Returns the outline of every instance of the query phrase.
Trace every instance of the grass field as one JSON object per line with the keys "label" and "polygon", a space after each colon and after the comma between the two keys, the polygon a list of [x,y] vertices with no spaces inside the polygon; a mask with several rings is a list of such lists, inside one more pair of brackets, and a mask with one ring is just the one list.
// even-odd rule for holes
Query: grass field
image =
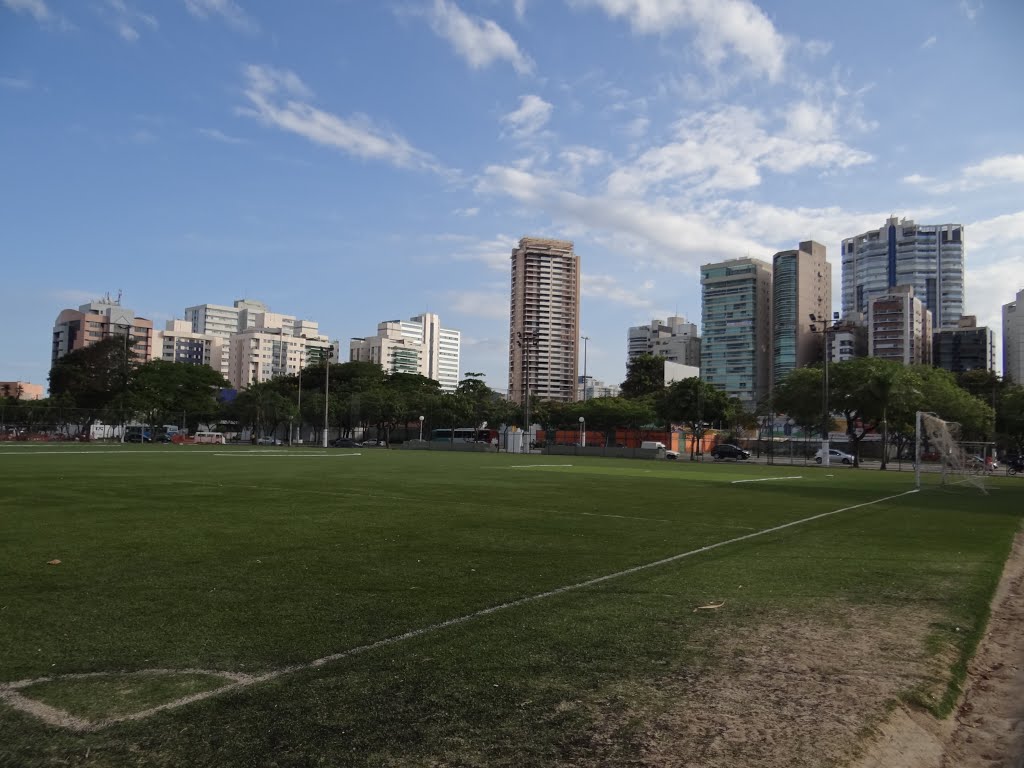
{"label": "grass field", "polygon": [[[830,644],[893,632],[902,644],[889,661],[894,688],[861,697],[839,726],[824,712],[807,729],[836,734],[836,754],[847,754],[897,695],[941,714],[948,712],[987,617],[988,605],[1024,509],[1024,481],[997,477],[988,497],[967,486],[910,494],[912,475],[861,470],[753,466],[409,451],[152,447],[0,447],[0,684],[20,683],[0,697],[0,766],[612,765],[649,765],[654,724],[709,705],[701,681],[718,679],[774,640],[820,647],[824,659],[843,652]],[[755,746],[726,738],[704,764],[774,765],[746,756]],[[26,701],[47,705],[78,729],[54,725],[14,704]],[[678,726],[672,749],[701,750],[698,735]],[[590,584],[586,582],[723,542],[732,543]],[[119,720],[187,696],[198,699],[135,719]],[[843,511],[760,535],[761,531],[837,510]]]}

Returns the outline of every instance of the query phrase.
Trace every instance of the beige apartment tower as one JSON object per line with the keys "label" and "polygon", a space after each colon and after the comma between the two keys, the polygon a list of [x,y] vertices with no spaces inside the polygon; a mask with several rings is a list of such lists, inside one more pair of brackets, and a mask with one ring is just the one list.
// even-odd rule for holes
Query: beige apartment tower
{"label": "beige apartment tower", "polygon": [[509,399],[522,404],[528,391],[530,397],[560,402],[576,401],[580,329],[579,324],[580,271],[578,256],[571,241],[524,237],[511,254],[511,289],[509,355]]}
{"label": "beige apartment tower", "polygon": [[869,304],[868,327],[870,356],[899,362],[905,365],[920,364],[930,364],[932,360],[932,315],[921,300],[915,296],[913,285],[899,285],[882,295],[873,298]]}
{"label": "beige apartment tower", "polygon": [[798,249],[779,252],[773,256],[772,282],[772,380],[775,385],[794,370],[822,360],[825,348],[824,334],[811,331],[813,325],[819,329],[830,322],[832,301],[831,290],[831,266],[826,259],[826,247],[814,241],[800,242]]}

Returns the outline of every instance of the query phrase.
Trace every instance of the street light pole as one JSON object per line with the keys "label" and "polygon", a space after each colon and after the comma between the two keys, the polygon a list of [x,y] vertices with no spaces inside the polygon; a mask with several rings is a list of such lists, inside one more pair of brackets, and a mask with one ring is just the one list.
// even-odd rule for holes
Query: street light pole
{"label": "street light pole", "polygon": [[327,449],[328,445],[328,430],[329,392],[329,379],[330,353],[328,352],[325,369],[325,397],[324,420],[322,447]]}
{"label": "street light pole", "polygon": [[584,401],[588,399],[587,386],[588,382],[587,375],[587,351],[589,336],[580,336],[584,343],[584,360],[583,383],[583,399]]}
{"label": "street light pole", "polygon": [[423,441],[423,426],[425,417],[422,415],[419,416],[419,441]]}
{"label": "street light pole", "polygon": [[834,332],[837,319],[819,318],[813,313],[809,316],[812,323],[809,329],[813,332],[818,332],[815,323],[822,323],[821,333],[823,340],[823,373],[822,406],[821,459],[821,465],[826,468],[830,466],[829,413],[829,360],[831,356],[831,350],[829,342],[829,334]]}
{"label": "street light pole", "polygon": [[297,406],[298,412],[298,425],[297,429],[298,435],[298,441],[301,445],[302,437],[301,427],[303,420],[301,409],[302,381],[302,370],[305,360],[304,348],[303,351],[303,359],[300,365],[298,375],[298,402]]}
{"label": "street light pole", "polygon": [[580,443],[581,447],[586,447],[585,417],[580,415],[579,419],[580,427]]}

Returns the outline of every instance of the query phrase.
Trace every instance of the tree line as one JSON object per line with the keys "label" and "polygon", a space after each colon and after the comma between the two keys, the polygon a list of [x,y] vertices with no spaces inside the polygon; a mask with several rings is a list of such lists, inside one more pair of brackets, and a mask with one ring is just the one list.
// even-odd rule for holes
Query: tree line
{"label": "tree line", "polygon": [[[251,386],[226,403],[217,398],[230,385],[220,373],[207,366],[154,360],[138,364],[132,355],[131,340],[109,338],[63,356],[50,368],[50,398],[29,403],[8,399],[4,410],[23,409],[21,423],[51,424],[55,412],[70,414],[79,431],[87,433],[92,423],[122,424],[138,420],[151,425],[176,424],[193,431],[204,425],[234,425],[258,435],[291,435],[295,429],[319,442],[326,418],[328,429],[343,437],[370,432],[387,441],[396,429],[416,429],[422,420],[425,438],[432,429],[501,424],[524,427],[522,409],[489,387],[479,373],[467,373],[454,392],[444,392],[436,381],[414,374],[390,373],[373,363],[353,362],[311,365],[297,374],[277,377]],[[1003,448],[1024,453],[1024,387],[1003,380],[990,371],[973,371],[958,375],[927,366],[908,366],[875,358],[858,358],[829,365],[828,397],[829,413],[843,414],[855,457],[865,433],[876,432],[899,454],[914,440],[914,414],[919,410],[935,412],[940,418],[960,424],[962,440],[997,440]],[[663,385],[663,359],[645,354],[630,361],[620,395],[567,403],[533,400],[530,420],[547,430],[578,430],[582,416],[588,431],[602,431],[611,446],[616,429],[665,429],[675,423],[699,438],[711,428],[737,434],[752,431],[783,413],[807,432],[835,426],[823,423],[823,368],[819,365],[793,370],[768,397],[751,408],[696,377]]]}

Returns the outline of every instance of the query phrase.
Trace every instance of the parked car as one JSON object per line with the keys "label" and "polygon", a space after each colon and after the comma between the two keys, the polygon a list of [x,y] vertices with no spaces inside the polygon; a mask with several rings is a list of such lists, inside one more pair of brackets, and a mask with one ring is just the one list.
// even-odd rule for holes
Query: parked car
{"label": "parked car", "polygon": [[668,460],[677,460],[679,457],[679,452],[671,450],[665,450],[665,458]]}
{"label": "parked car", "polygon": [[747,451],[733,444],[720,444],[711,449],[711,455],[713,459],[718,460],[728,459],[743,460],[749,459],[750,455],[749,451]]}
{"label": "parked car", "polygon": [[138,433],[132,433],[125,436],[125,441],[132,443],[147,443],[151,442],[151,438],[147,435]]}
{"label": "parked car", "polygon": [[[840,463],[849,465],[854,463],[855,457],[850,454],[837,449],[829,449],[828,454],[830,463]],[[823,449],[819,449],[815,455],[815,462],[819,464],[823,463]]]}
{"label": "parked car", "polygon": [[332,440],[329,444],[330,446],[340,448],[352,448],[363,447],[363,444],[351,438],[341,437]]}
{"label": "parked car", "polygon": [[259,445],[271,445],[278,446],[282,444],[281,440],[273,437],[264,436],[257,439],[256,444]]}

